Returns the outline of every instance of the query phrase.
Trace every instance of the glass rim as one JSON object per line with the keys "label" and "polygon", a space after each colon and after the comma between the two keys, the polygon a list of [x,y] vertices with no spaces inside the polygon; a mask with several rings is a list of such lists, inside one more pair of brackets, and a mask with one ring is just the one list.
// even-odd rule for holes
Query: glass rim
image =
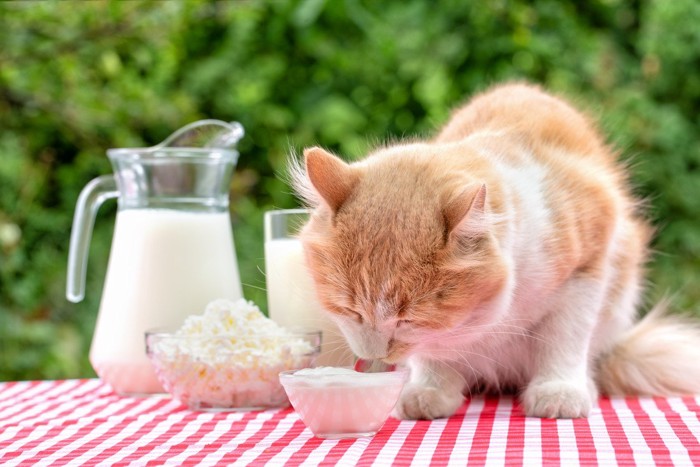
{"label": "glass rim", "polygon": [[264,239],[266,244],[271,241],[280,240],[297,239],[302,227],[312,216],[313,210],[308,208],[295,208],[291,209],[281,209],[265,211],[263,216],[264,232]]}
{"label": "glass rim", "polygon": [[309,208],[293,208],[289,209],[282,209],[268,210],[264,212],[265,217],[270,217],[274,215],[291,215],[306,214],[310,214],[313,210]]}

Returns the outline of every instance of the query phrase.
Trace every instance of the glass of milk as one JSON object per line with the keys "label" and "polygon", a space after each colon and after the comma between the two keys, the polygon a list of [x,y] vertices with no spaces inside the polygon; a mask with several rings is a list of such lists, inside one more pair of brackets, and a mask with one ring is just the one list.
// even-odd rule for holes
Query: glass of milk
{"label": "glass of milk", "polygon": [[309,211],[305,209],[267,211],[264,216],[266,281],[269,317],[279,324],[287,328],[304,327],[322,330],[322,341],[321,352],[315,363],[320,366],[345,366],[353,364],[354,356],[337,326],[323,309],[316,297],[313,281],[306,267],[301,242],[296,235],[309,218]]}

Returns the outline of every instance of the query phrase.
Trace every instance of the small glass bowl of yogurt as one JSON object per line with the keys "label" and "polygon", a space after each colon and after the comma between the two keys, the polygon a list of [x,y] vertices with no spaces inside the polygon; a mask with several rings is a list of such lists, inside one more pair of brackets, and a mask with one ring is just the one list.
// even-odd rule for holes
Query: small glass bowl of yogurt
{"label": "small glass bowl of yogurt", "polygon": [[145,333],[146,351],[162,386],[174,398],[192,410],[217,412],[226,411],[255,410],[289,406],[289,400],[279,381],[278,373],[311,367],[320,351],[321,331],[315,330],[296,331],[285,334],[282,338],[279,334],[267,335],[183,335],[167,330],[152,330]]}
{"label": "small glass bowl of yogurt", "polygon": [[372,436],[378,432],[389,417],[408,378],[409,372],[407,368],[398,368],[392,371],[369,373],[361,373],[345,367],[317,367],[304,369],[280,372],[279,378],[293,407],[303,422],[316,437],[331,439],[352,438]]}

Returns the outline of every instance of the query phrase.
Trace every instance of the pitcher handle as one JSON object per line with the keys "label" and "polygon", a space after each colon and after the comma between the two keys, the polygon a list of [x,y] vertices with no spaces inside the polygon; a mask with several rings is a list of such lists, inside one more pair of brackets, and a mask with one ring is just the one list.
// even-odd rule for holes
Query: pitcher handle
{"label": "pitcher handle", "polygon": [[117,189],[116,181],[114,175],[104,175],[90,181],[82,190],[78,198],[72,226],[68,262],[66,296],[69,301],[76,303],[84,299],[86,279],[87,263],[90,243],[97,211],[105,200],[118,197],[119,193]]}

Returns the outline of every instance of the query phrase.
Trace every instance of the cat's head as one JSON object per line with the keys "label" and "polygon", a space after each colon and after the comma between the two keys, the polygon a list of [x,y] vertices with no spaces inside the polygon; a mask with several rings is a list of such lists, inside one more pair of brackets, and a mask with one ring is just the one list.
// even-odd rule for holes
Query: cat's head
{"label": "cat's head", "polygon": [[382,150],[361,162],[349,164],[319,148],[306,149],[304,166],[297,164],[293,170],[293,182],[298,193],[313,209],[313,214],[301,234],[307,264],[313,277],[320,302],[338,324],[354,352],[361,358],[379,358],[389,362],[400,362],[412,353],[461,333],[466,326],[484,324],[492,318],[483,314],[482,305],[496,295],[505,282],[506,270],[492,234],[488,213],[486,184],[473,180],[466,182],[463,168],[451,167],[451,158],[436,160],[429,146],[414,144]]}

